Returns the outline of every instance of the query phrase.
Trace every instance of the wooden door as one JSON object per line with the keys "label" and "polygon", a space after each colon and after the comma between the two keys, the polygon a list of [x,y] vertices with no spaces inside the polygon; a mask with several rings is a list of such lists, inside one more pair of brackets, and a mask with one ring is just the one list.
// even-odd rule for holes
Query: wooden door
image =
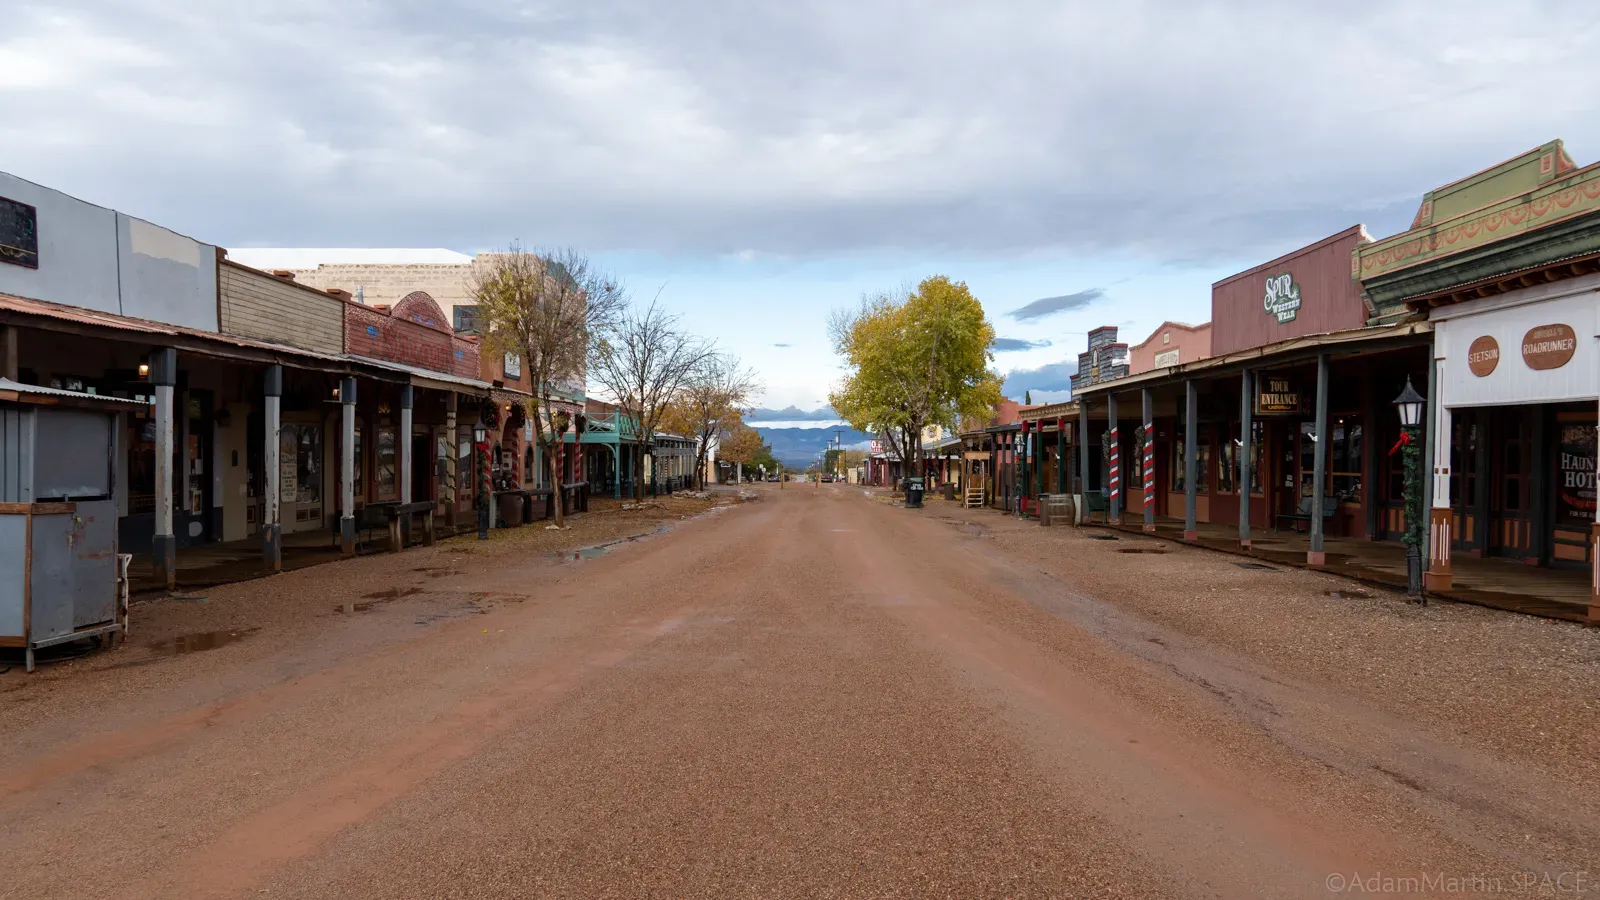
{"label": "wooden door", "polygon": [[1531,407],[1495,410],[1491,415],[1493,433],[1490,525],[1489,544],[1490,552],[1501,555],[1521,557],[1531,548],[1532,500],[1532,420]]}

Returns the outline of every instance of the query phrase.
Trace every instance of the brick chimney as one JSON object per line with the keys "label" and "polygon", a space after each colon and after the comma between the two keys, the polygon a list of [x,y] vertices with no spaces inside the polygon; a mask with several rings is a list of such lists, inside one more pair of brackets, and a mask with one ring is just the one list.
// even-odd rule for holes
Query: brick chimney
{"label": "brick chimney", "polygon": [[292,282],[296,280],[294,274],[291,270],[279,269],[271,270],[272,275],[281,279]]}
{"label": "brick chimney", "polygon": [[326,289],[326,293],[332,296],[345,301],[351,301],[353,296],[349,291],[337,288]]}

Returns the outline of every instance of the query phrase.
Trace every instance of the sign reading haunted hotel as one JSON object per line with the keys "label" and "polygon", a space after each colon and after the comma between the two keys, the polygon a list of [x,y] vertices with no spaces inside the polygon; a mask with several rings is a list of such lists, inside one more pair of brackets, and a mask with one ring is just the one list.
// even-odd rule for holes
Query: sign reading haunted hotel
{"label": "sign reading haunted hotel", "polygon": [[1300,286],[1294,282],[1291,274],[1284,273],[1266,278],[1263,306],[1265,312],[1275,317],[1279,324],[1287,323],[1295,319],[1301,306]]}
{"label": "sign reading haunted hotel", "polygon": [[1301,399],[1298,387],[1291,379],[1285,376],[1265,374],[1257,379],[1256,412],[1260,414],[1289,414],[1301,412]]}

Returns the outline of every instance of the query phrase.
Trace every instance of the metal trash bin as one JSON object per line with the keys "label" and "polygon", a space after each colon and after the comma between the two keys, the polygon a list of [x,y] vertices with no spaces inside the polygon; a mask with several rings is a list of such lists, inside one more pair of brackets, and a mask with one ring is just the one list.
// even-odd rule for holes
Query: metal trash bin
{"label": "metal trash bin", "polygon": [[924,479],[919,477],[906,478],[906,508],[922,508],[925,488]]}

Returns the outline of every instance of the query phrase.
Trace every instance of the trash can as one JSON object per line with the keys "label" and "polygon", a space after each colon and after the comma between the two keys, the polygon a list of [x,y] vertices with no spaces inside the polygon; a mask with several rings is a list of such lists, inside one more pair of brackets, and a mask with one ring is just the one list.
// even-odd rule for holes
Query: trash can
{"label": "trash can", "polygon": [[906,500],[905,504],[907,508],[923,508],[924,479],[920,477],[906,478]]}

